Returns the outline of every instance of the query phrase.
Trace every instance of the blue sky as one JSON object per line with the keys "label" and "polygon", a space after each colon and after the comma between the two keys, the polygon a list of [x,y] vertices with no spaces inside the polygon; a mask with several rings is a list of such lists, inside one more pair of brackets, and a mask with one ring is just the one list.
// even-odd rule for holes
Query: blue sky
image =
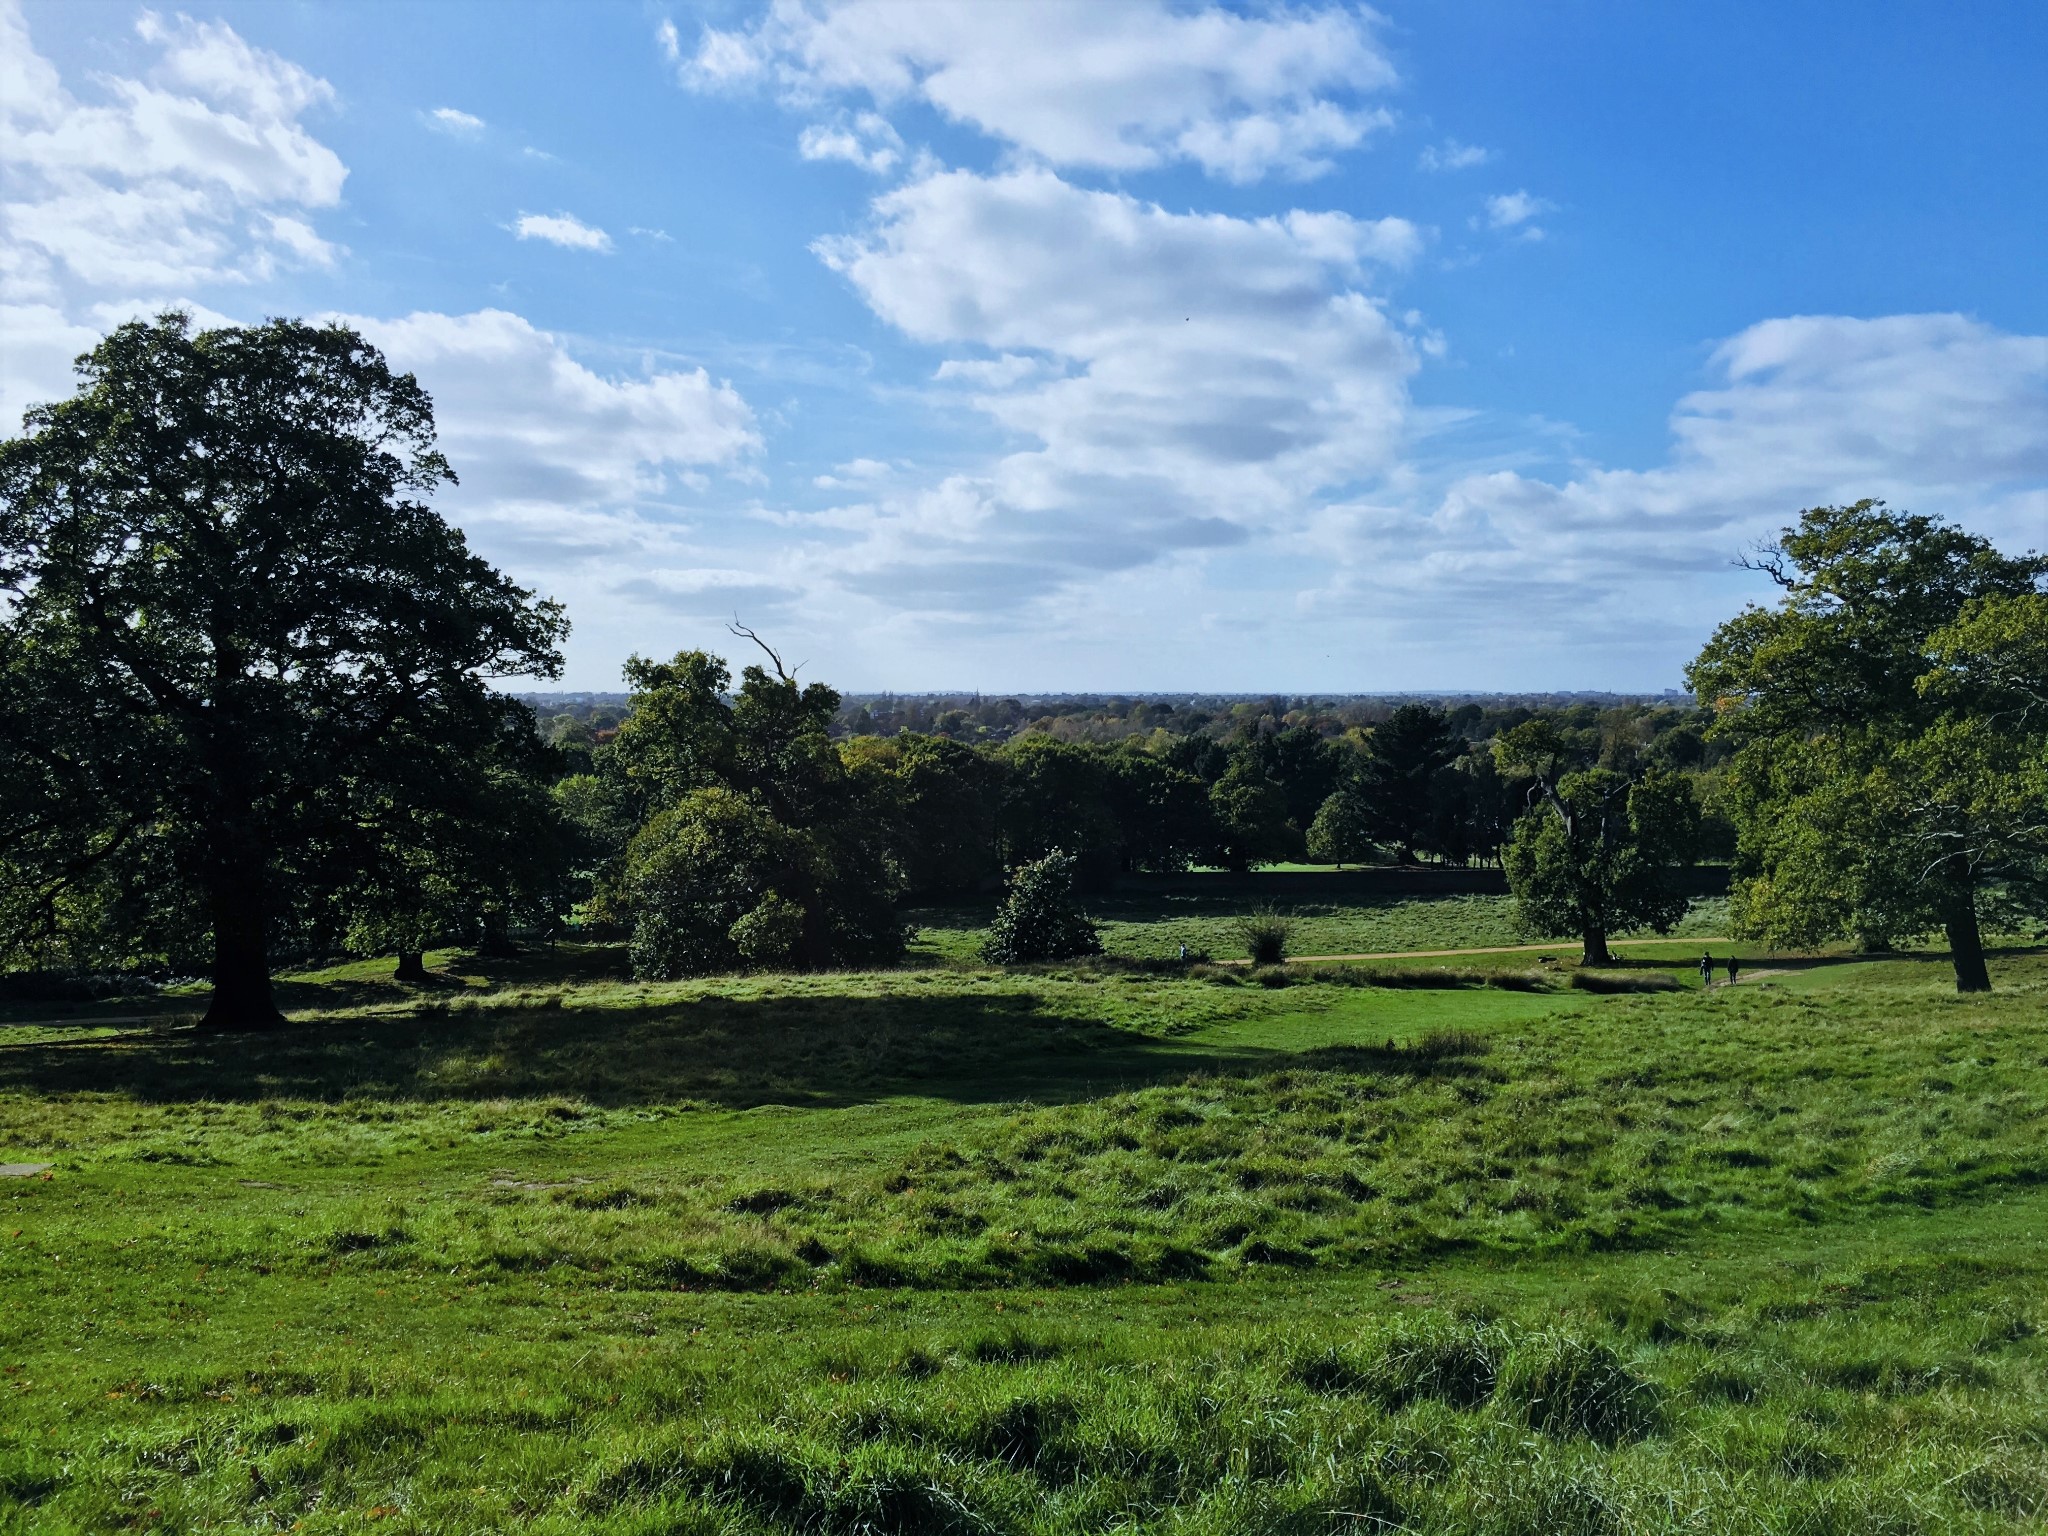
{"label": "blue sky", "polygon": [[1713,623],[1762,591],[1732,560],[1806,505],[1867,495],[1954,517],[2016,550],[2048,541],[2048,11],[2039,6],[1510,4],[1255,7],[952,0],[721,4],[230,4],[177,12],[114,3],[0,6],[0,413],[65,390],[68,359],[117,321],[173,302],[233,322],[275,313],[348,316],[429,388],[463,484],[442,503],[484,553],[571,608],[570,687],[612,688],[625,655],[720,643],[734,614],[844,688],[1364,690],[1670,686]]}

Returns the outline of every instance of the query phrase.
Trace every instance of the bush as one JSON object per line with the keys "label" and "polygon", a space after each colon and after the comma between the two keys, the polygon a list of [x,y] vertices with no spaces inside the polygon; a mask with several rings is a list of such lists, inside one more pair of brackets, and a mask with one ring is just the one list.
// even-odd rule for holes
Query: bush
{"label": "bush", "polygon": [[749,965],[764,968],[789,966],[799,953],[803,935],[804,911],[800,904],[771,889],[754,908],[731,925],[727,933],[740,957]]}
{"label": "bush", "polygon": [[668,979],[749,968],[809,968],[890,963],[901,957],[904,941],[888,879],[864,850],[824,832],[787,827],[756,802],[729,789],[708,789],[689,793],[643,826],[628,848],[623,894],[634,921],[630,952],[634,973],[642,979]]}
{"label": "bush", "polygon": [[982,959],[997,965],[1063,959],[1102,952],[1096,927],[1072,903],[1075,858],[1056,848],[1041,859],[1018,868],[981,948]]}
{"label": "bush", "polygon": [[1233,927],[1255,967],[1277,965],[1284,962],[1294,926],[1293,920],[1270,909],[1262,908],[1238,919]]}

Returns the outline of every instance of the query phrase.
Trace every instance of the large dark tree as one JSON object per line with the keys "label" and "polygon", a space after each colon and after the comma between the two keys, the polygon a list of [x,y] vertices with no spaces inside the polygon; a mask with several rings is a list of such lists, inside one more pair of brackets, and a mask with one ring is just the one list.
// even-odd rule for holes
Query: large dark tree
{"label": "large dark tree", "polygon": [[1991,987],[1980,928],[1987,905],[2010,899],[2037,905],[2048,869],[2048,831],[2042,666],[2048,558],[2006,556],[1984,539],[1946,522],[1867,502],[1810,510],[1754,563],[1783,590],[1777,607],[1750,607],[1719,629],[1689,670],[1691,686],[1716,711],[1711,736],[1736,747],[1729,778],[1739,835],[1733,895],[1744,930],[1784,943],[1814,943],[1846,934],[1881,940],[1940,926],[1948,938],[1959,991]]}
{"label": "large dark tree", "polygon": [[1418,846],[1429,839],[1438,798],[1433,788],[1438,775],[1467,751],[1467,742],[1442,710],[1423,704],[1402,704],[1370,732],[1361,778],[1364,797],[1373,808],[1378,839],[1399,849],[1402,862],[1414,862]]}
{"label": "large dark tree", "polygon": [[394,374],[374,347],[348,328],[287,321],[195,333],[180,313],[123,326],[79,361],[75,396],[28,412],[26,435],[0,446],[0,716],[34,710],[33,730],[10,729],[0,756],[0,853],[38,887],[15,919],[57,923],[68,895],[138,849],[205,930],[212,956],[211,1024],[248,1029],[278,1022],[268,973],[272,931],[295,912],[352,818],[408,812],[414,785],[435,781],[418,754],[459,761],[499,739],[515,706],[488,691],[487,677],[557,674],[564,617],[492,568],[422,499],[454,475],[435,447],[431,401],[412,376]]}
{"label": "large dark tree", "polygon": [[1540,935],[1580,938],[1584,965],[1609,963],[1611,934],[1646,926],[1665,934],[1684,916],[1690,904],[1675,880],[1679,868],[1689,862],[1698,839],[1698,809],[1688,780],[1654,771],[1635,779],[1603,767],[1572,769],[1573,752],[1550,721],[1536,720],[1502,733],[1494,747],[1501,768],[1527,777],[1531,802],[1504,850],[1504,865],[1522,922]]}

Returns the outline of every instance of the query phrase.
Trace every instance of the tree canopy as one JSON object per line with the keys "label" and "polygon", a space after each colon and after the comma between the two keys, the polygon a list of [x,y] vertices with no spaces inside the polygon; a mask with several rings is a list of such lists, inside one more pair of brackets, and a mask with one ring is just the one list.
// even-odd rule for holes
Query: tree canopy
{"label": "tree canopy", "polygon": [[1668,933],[1690,904],[1673,879],[1679,867],[1692,860],[1700,821],[1691,786],[1682,778],[1653,770],[1635,780],[1610,768],[1573,768],[1571,748],[1548,722],[1532,721],[1501,735],[1494,750],[1502,768],[1530,777],[1534,801],[1516,826],[1504,853],[1505,870],[1525,924],[1539,934],[1580,938],[1583,964],[1603,964],[1611,958],[1607,941],[1614,932],[1646,926]]}
{"label": "tree canopy", "polygon": [[351,329],[285,320],[196,332],[182,313],[122,326],[79,361],[76,394],[28,412],[26,434],[0,445],[0,711],[0,824],[14,891],[4,911],[10,948],[90,946],[99,934],[211,949],[212,1023],[247,1028],[277,1021],[267,964],[273,938],[354,868],[366,844],[405,841],[405,823],[466,814],[450,793],[469,779],[433,768],[489,760],[512,735],[519,706],[486,688],[490,677],[558,675],[564,615],[482,561],[424,499],[455,476],[438,450],[429,396]]}
{"label": "tree canopy", "polygon": [[1987,911],[2015,904],[2039,910],[2048,860],[2048,600],[2048,558],[2004,555],[1987,540],[1943,521],[1864,502],[1810,510],[1755,562],[1783,591],[1776,607],[1749,607],[1719,628],[1689,669],[1692,686],[1715,707],[1714,736],[1735,746],[1730,775],[1739,827],[1734,910],[1745,931],[1778,942],[1811,944],[1846,934],[1878,946],[1932,926],[1946,931],[1960,991],[1989,990],[1981,927]]}

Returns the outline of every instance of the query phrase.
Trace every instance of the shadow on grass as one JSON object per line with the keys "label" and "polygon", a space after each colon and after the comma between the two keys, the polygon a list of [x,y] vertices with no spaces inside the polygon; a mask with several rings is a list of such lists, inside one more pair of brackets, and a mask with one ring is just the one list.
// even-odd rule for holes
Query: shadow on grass
{"label": "shadow on grass", "polygon": [[[36,1040],[0,1048],[0,1092],[120,1094],[145,1102],[296,1100],[434,1103],[559,1096],[609,1108],[694,1103],[740,1108],[774,1103],[834,1108],[905,1093],[964,1102],[1067,1102],[1198,1073],[1255,1070],[1306,1059],[1291,1052],[1194,1044],[1143,1035],[1062,1011],[1032,991],[921,996],[700,997],[688,1001],[523,1009],[505,1005],[402,1016],[305,1021],[271,1034],[224,1036],[186,1026],[66,1041]],[[1387,1057],[1412,1071],[1423,1057],[1397,1051]]]}

